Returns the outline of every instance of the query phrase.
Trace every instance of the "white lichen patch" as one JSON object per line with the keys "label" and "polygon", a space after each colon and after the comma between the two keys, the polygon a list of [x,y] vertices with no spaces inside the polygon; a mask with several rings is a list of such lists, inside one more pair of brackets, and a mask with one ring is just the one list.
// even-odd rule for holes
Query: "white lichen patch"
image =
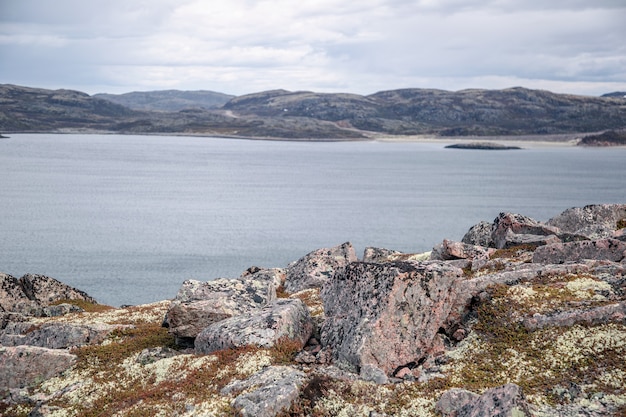
{"label": "white lichen patch", "polygon": [[367,405],[356,403],[356,401],[351,401],[333,390],[330,390],[325,397],[322,398],[316,403],[315,410],[322,415],[330,415],[340,417],[355,417],[359,416],[368,417],[373,410],[372,408]]}
{"label": "white lichen patch", "polygon": [[597,376],[597,381],[602,384],[613,389],[621,389],[624,387],[626,380],[626,372],[621,369],[609,369]]}
{"label": "white lichen patch", "polygon": [[405,407],[402,408],[396,415],[399,417],[434,417],[438,415],[435,411],[435,405],[436,401],[432,398],[420,397],[412,397]]}
{"label": "white lichen patch", "polygon": [[607,299],[599,293],[612,293],[612,287],[606,282],[588,277],[583,277],[567,282],[565,288],[571,292],[576,298],[583,299],[591,298],[600,300]]}
{"label": "white lichen patch", "polygon": [[513,300],[517,302],[522,303],[527,301],[536,297],[538,293],[531,286],[523,285],[517,285],[509,288],[508,292],[508,296]]}
{"label": "white lichen patch", "polygon": [[578,325],[573,326],[556,338],[546,353],[547,357],[551,358],[550,363],[552,367],[559,368],[570,364],[578,362],[586,358],[601,355],[608,350],[613,350],[626,354],[626,329],[613,323],[595,327],[586,327]]}
{"label": "white lichen patch", "polygon": [[244,377],[247,377],[258,372],[264,368],[271,365],[271,356],[267,350],[260,350],[255,352],[248,352],[240,356],[237,360],[235,364],[238,374]]}

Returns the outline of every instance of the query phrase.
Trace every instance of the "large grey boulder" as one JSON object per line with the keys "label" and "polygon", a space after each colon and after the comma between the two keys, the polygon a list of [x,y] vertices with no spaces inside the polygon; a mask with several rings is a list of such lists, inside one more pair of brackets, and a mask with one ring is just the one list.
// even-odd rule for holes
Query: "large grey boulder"
{"label": "large grey boulder", "polygon": [[302,372],[287,366],[271,366],[264,369],[243,381],[235,381],[229,384],[220,391],[224,395],[229,395],[234,393],[243,392],[235,397],[231,404],[236,411],[243,417],[273,417],[289,409],[291,405],[298,397],[302,386],[306,380],[306,375]]}
{"label": "large grey boulder", "polygon": [[73,366],[76,360],[76,356],[64,350],[51,349],[29,346],[6,347],[0,346],[0,390],[10,388],[21,388],[54,377]]}
{"label": "large grey boulder", "polygon": [[600,260],[606,260],[615,262],[619,262],[626,258],[626,243],[619,240],[611,239],[601,239],[592,241],[581,241],[551,244],[537,248],[533,255],[533,263],[550,264],[558,264],[566,262],[579,261],[583,259]]}
{"label": "large grey boulder", "polygon": [[620,221],[626,221],[626,204],[600,204],[598,205],[589,205],[581,208],[577,207],[568,209],[547,221],[546,225],[557,227],[564,232],[579,235],[583,235],[590,239],[594,240],[612,237],[617,229],[617,223]]}
{"label": "large grey boulder", "polygon": [[307,308],[300,299],[278,299],[264,308],[239,315],[212,324],[205,328],[197,337],[195,341],[195,348],[197,353],[209,353],[228,348],[233,348],[251,345],[268,348],[273,346],[282,339],[297,341],[302,348],[311,336],[312,330],[312,320]]}
{"label": "large grey boulder", "polygon": [[335,272],[352,262],[357,261],[355,250],[349,241],[343,244],[332,248],[324,248],[316,250],[306,255],[287,268],[286,280],[284,284],[285,290],[289,293],[293,293],[312,288],[321,288]]}
{"label": "large grey boulder", "polygon": [[403,262],[379,264],[357,262],[349,265],[330,280],[321,292],[326,318],[321,330],[321,341],[324,348],[332,351],[332,358],[336,365],[348,371],[369,375],[369,379],[382,380],[384,375],[393,376],[396,371],[405,367],[412,368],[429,355],[442,349],[442,342],[437,333],[447,320],[456,296],[452,289],[457,280],[462,279],[462,270],[442,262]]}
{"label": "large grey boulder", "polygon": [[273,280],[257,279],[250,277],[246,277],[239,279],[218,279],[213,281],[203,282],[192,280],[188,280],[183,283],[176,297],[169,307],[163,324],[169,328],[169,332],[175,336],[178,344],[192,346],[196,337],[203,329],[212,324],[228,318],[246,313],[253,310],[262,308],[276,298],[276,289]]}

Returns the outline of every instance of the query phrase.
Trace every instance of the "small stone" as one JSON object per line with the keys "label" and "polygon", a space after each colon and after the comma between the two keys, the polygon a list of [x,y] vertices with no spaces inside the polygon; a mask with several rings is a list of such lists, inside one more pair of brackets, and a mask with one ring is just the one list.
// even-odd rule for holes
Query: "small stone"
{"label": "small stone", "polygon": [[465,329],[461,328],[459,328],[453,333],[452,337],[456,342],[461,341],[466,338],[467,334],[467,332]]}

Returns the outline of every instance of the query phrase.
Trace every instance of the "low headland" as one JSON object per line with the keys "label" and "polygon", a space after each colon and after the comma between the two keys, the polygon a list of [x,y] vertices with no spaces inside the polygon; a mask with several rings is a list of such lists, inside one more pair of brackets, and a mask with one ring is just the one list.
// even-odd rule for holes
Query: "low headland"
{"label": "low headland", "polygon": [[102,305],[84,292],[42,275],[28,274],[20,278],[0,273],[0,414],[8,416],[404,416],[625,416],[626,408],[626,204],[598,204],[566,210],[544,223],[520,214],[503,212],[495,219],[473,225],[459,242],[445,239],[430,252],[413,254],[369,246],[359,259],[350,243],[314,250],[287,266],[272,268],[251,267],[238,277],[205,282],[186,280],[172,299],[145,305],[114,308]]}

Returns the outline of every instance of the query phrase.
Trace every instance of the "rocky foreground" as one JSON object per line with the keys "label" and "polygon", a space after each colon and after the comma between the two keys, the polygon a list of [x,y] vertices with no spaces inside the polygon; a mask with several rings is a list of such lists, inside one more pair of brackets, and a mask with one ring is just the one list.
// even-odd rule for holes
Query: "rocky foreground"
{"label": "rocky foreground", "polygon": [[184,282],[174,300],[119,309],[100,305],[86,294],[45,276],[27,275],[19,279],[0,273],[0,415],[10,416],[476,416],[626,416],[626,204],[572,208],[544,223],[518,214],[502,213],[492,222],[482,222],[472,227],[460,242],[445,240],[427,254],[409,254],[369,247],[359,261],[350,243],[314,251],[284,268],[264,269],[251,267],[238,278]]}

